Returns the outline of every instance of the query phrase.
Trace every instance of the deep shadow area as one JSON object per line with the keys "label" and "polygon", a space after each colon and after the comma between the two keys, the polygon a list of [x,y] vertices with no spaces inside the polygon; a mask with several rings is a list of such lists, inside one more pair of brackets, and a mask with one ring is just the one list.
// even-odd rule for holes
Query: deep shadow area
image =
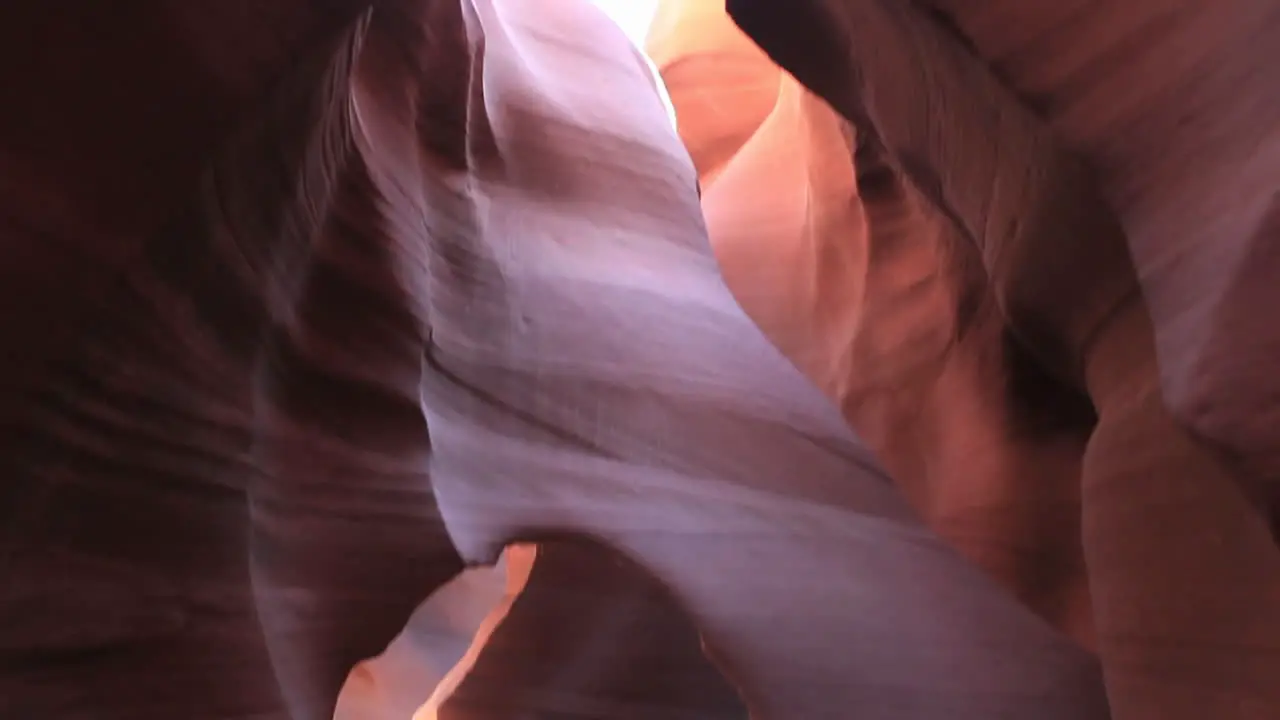
{"label": "deep shadow area", "polygon": [[541,543],[528,583],[466,677],[440,710],[439,720],[495,720],[517,718],[548,720],[746,720],[748,713],[733,689],[701,653],[697,632],[665,588],[633,562],[601,544],[585,540],[559,539]]}

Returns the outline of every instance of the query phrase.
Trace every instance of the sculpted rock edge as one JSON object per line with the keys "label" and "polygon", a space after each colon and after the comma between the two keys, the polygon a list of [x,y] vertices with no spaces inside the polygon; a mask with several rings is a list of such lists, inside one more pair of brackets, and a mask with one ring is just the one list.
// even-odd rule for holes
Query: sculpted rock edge
{"label": "sculpted rock edge", "polygon": [[[867,246],[885,245],[885,218],[901,210],[940,247],[969,247],[978,273],[942,282],[946,313],[974,276],[996,341],[1007,324],[1036,364],[1090,398],[1099,418],[1064,455],[1082,465],[1080,541],[1096,628],[1096,654],[1061,632],[1059,619],[927,513],[934,478],[913,496],[909,455],[840,374],[784,341],[753,311],[724,261],[723,226],[698,201],[726,203],[674,131],[645,59],[604,15],[582,0],[149,2],[133,5],[11,3],[0,10],[0,82],[16,108],[0,120],[0,318],[8,338],[0,360],[0,718],[330,718],[350,667],[384,650],[420,602],[470,565],[492,563],[508,544],[537,540],[543,553],[471,675],[434,712],[453,719],[580,711],[594,716],[824,718],[1064,720],[1269,717],[1275,713],[1280,562],[1264,521],[1275,438],[1218,363],[1214,340],[1263,368],[1264,326],[1247,342],[1223,330],[1266,285],[1270,130],[1235,117],[1234,143],[1193,182],[1153,192],[1134,168],[1161,155],[1142,142],[1130,168],[1079,110],[1043,120],[1018,105],[1054,77],[1001,58],[993,10],[943,7],[973,40],[968,48],[914,5],[889,1],[729,2],[734,19],[797,80],[790,97],[863,163],[842,188],[863,198]],[[1179,285],[1148,266],[1158,235],[1177,228],[1232,237],[1230,271],[1212,272],[1197,321],[1176,323]],[[1183,203],[1179,218],[1156,211],[1216,180],[1244,192],[1247,217],[1212,225],[1213,201]],[[1262,10],[1205,25],[1227,68],[1239,68],[1250,43],[1228,42],[1272,23]],[[609,661],[573,666],[602,637],[630,645],[653,676],[633,678]],[[531,672],[549,654],[518,651],[571,620],[556,675]],[[894,201],[867,201],[868,167],[891,173]],[[936,418],[965,406],[921,390]],[[1104,166],[1097,198],[1081,159]],[[1242,96],[1273,97],[1246,74]],[[1012,156],[983,134],[1003,130]],[[605,698],[574,707],[575,690]],[[701,644],[724,680],[697,655]]]}

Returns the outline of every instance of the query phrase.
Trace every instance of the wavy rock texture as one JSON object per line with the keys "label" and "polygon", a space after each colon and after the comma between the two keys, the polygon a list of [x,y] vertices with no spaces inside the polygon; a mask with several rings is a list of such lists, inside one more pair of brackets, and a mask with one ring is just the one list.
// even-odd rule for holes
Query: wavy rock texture
{"label": "wavy rock texture", "polygon": [[[1268,526],[1276,509],[1271,440],[1250,429],[1268,413],[1257,405],[1273,381],[1257,353],[1271,343],[1269,330],[1227,343],[1223,334],[1247,328],[1250,312],[1228,300],[1247,290],[1249,278],[1276,272],[1265,264],[1273,180],[1262,167],[1276,137],[1275,88],[1244,68],[1266,66],[1269,51],[1254,39],[1274,31],[1280,15],[1264,4],[1190,8],[1156,1],[1128,5],[922,4],[892,0],[814,0],[787,7],[756,0],[730,0],[730,13],[773,57],[872,137],[900,176],[927,198],[982,255],[996,298],[1019,340],[1056,375],[1087,390],[1100,418],[1086,446],[1082,476],[1082,534],[1099,649],[1114,718],[1266,717],[1280,712],[1280,692],[1270,679],[1280,668],[1280,555]],[[1214,339],[1240,350],[1228,363]]]}
{"label": "wavy rock texture", "polygon": [[682,136],[699,171],[710,238],[729,286],[752,320],[835,401],[929,523],[1036,612],[1089,645],[1091,622],[1079,530],[1079,463],[1092,418],[1087,403],[1047,377],[1010,339],[989,292],[980,259],[910,185],[904,184],[859,131],[777,66],[731,23],[721,0],[676,0],[662,4],[648,43],[677,106]]}
{"label": "wavy rock texture", "polygon": [[[900,0],[729,1],[730,14],[788,73],[769,65],[710,3],[664,8],[652,48],[682,123],[675,133],[648,63],[607,16],[583,0],[290,0],[204,4],[153,0],[128,6],[11,4],[0,10],[1,79],[17,111],[0,118],[0,321],[9,340],[0,358],[0,718],[311,718],[400,712],[429,697],[419,717],[687,717],[951,719],[1258,718],[1275,716],[1280,562],[1265,523],[1271,448],[1264,407],[1232,404],[1247,373],[1226,373],[1208,348],[1264,292],[1270,86],[1249,86],[1271,10],[1258,3],[1155,13],[1153,0],[1118,11],[1044,7],[1029,25],[1056,28],[1055,42],[1011,43],[1000,4],[949,7],[955,26]],[[499,605],[459,673],[445,674],[466,630],[431,663],[386,649],[421,603],[470,565],[493,564],[507,545],[541,543],[520,592],[474,589]],[[1212,233],[1237,238],[1219,269],[1188,248],[1168,281],[1148,264],[1162,236]],[[348,671],[378,653],[384,672],[421,672],[418,693]],[[447,590],[422,606],[401,639],[449,618]],[[1224,344],[1252,368],[1269,334],[1264,328]],[[733,116],[717,116],[722,71],[745,80]],[[1200,104],[1233,92],[1255,104],[1217,121]],[[1160,77],[1145,124],[1133,78]],[[1218,135],[1227,138],[1196,173],[1178,167]],[[1169,134],[1107,131],[1112,116]],[[1181,325],[1172,298],[1207,298]],[[1122,41],[1127,27],[1166,38],[1148,47]],[[1101,168],[1100,194],[1081,156]]]}
{"label": "wavy rock texture", "polygon": [[6,81],[30,111],[4,121],[5,248],[7,253],[4,315],[7,333],[31,341],[6,344],[4,401],[3,673],[0,677],[0,717],[209,717],[327,717],[351,663],[380,651],[424,595],[463,566],[439,519],[426,476],[427,436],[417,401],[423,336],[402,268],[416,204],[385,193],[392,171],[365,161],[351,114],[352,76],[373,59],[358,52],[369,27],[367,10],[355,3],[194,6],[154,2],[115,12],[84,4],[60,10],[25,4],[4,9],[6,48],[31,59],[24,77]]}

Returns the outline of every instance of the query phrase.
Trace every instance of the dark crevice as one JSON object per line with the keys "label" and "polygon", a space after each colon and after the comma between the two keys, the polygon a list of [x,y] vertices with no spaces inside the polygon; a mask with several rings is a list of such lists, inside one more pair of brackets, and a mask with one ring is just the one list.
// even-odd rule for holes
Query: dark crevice
{"label": "dark crevice", "polygon": [[1013,416],[1013,427],[1017,432],[1034,438],[1065,434],[1088,435],[1097,421],[1097,414],[1087,395],[1055,379],[1015,336],[1007,326],[1003,333],[1002,341],[1008,392]]}

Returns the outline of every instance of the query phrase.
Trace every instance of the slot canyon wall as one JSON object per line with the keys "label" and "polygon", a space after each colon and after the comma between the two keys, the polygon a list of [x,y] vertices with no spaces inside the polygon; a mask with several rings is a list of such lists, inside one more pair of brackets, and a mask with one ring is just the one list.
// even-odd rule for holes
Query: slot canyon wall
{"label": "slot canyon wall", "polygon": [[1280,717],[1280,439],[1272,419],[1280,405],[1280,330],[1265,311],[1280,273],[1280,82],[1280,8],[1268,3],[802,0],[660,0],[644,50],[587,0],[311,0],[85,3],[17,3],[0,8],[0,82],[11,110],[0,115],[0,319],[7,335],[0,366],[0,719],[230,718],[480,720],[522,717],[806,719],[1249,720]]}

